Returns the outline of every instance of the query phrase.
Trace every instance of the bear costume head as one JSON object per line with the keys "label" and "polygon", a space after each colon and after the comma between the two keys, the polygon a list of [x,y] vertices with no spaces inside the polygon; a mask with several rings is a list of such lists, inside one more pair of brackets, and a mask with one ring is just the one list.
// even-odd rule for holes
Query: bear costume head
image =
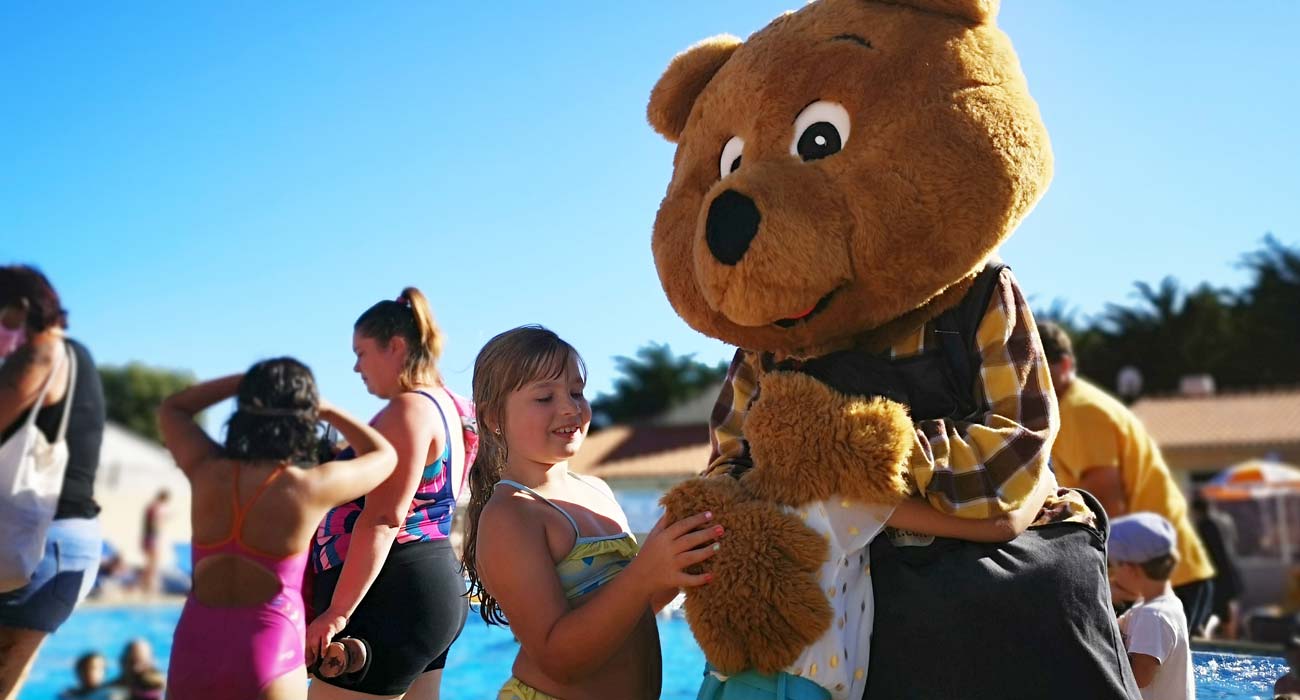
{"label": "bear costume head", "polygon": [[697,331],[742,348],[795,357],[815,356],[850,345],[879,349],[959,300],[982,265],[1018,225],[1046,189],[1053,166],[1048,138],[1008,37],[994,25],[998,0],[820,0],[780,17],[745,41],[727,35],[708,39],[677,55],[653,90],[647,114],[652,127],[677,145],[673,175],[654,225],[653,250],[661,282],[675,311]]}

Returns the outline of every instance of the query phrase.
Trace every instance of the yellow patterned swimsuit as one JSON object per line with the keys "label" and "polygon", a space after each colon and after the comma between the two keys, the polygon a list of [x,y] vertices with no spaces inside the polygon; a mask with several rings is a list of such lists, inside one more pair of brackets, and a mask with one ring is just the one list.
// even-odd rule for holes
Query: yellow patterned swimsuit
{"label": "yellow patterned swimsuit", "polygon": [[[502,478],[501,483],[525,492],[556,509],[569,521],[575,532],[574,548],[555,567],[567,600],[571,601],[594,591],[611,580],[627,566],[640,549],[632,533],[624,532],[613,535],[585,537],[581,536],[576,520],[561,507],[533,490],[515,481]],[[559,700],[525,684],[513,676],[499,691],[498,700]],[[596,487],[576,475],[570,475],[598,491]]]}

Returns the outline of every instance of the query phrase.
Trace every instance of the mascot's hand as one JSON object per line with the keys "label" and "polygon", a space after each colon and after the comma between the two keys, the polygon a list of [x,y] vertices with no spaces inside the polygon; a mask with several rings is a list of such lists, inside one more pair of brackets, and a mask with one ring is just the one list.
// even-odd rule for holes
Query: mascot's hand
{"label": "mascot's hand", "polygon": [[893,504],[907,494],[906,461],[915,440],[913,426],[904,405],[882,397],[862,398],[845,395],[804,372],[776,371],[763,375],[759,397],[750,408],[744,427],[754,466],[740,479],[747,490],[758,498],[794,506],[839,497],[867,503]]}
{"label": "mascot's hand", "polygon": [[713,520],[726,530],[718,553],[688,573],[711,572],[714,580],[687,592],[685,607],[688,622],[708,661],[721,672],[729,675],[751,668],[770,674],[794,663],[802,649],[820,637],[831,624],[832,612],[815,574],[827,555],[827,542],[795,516],[784,512],[774,504],[753,499],[735,478],[721,476],[691,480],[674,487],[663,499],[670,521],[706,510],[713,512]]}

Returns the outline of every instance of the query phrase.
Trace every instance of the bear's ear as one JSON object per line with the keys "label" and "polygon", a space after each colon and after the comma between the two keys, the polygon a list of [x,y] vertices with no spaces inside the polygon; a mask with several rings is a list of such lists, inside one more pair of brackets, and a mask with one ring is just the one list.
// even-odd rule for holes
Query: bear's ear
{"label": "bear's ear", "polygon": [[671,142],[676,142],[684,128],[695,101],[716,73],[742,43],[740,39],[731,35],[719,35],[701,41],[675,57],[653,89],[647,110],[648,121],[655,130]]}
{"label": "bear's ear", "polygon": [[914,7],[921,10],[959,17],[977,24],[991,23],[997,16],[1000,0],[898,0],[897,4]]}

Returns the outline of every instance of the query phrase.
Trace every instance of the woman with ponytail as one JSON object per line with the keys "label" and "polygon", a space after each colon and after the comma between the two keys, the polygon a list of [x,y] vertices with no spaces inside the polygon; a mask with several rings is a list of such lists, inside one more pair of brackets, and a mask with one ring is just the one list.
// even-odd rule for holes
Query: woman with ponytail
{"label": "woman with ponytail", "polygon": [[[311,556],[315,579],[311,601],[317,615],[307,630],[307,658],[324,656],[325,664],[311,685],[310,699],[396,697],[420,700],[436,699],[448,650],[462,628],[469,608],[459,564],[448,539],[455,505],[477,447],[471,404],[444,386],[436,366],[444,343],[425,297],[417,288],[407,287],[396,300],[378,301],[355,321],[352,344],[356,359],[355,368],[370,393],[389,402],[370,422],[397,450],[397,468],[387,480],[363,497],[330,511],[319,527]],[[348,652],[342,660],[333,658],[330,643],[337,638]],[[327,677],[324,669],[346,671]]]}

